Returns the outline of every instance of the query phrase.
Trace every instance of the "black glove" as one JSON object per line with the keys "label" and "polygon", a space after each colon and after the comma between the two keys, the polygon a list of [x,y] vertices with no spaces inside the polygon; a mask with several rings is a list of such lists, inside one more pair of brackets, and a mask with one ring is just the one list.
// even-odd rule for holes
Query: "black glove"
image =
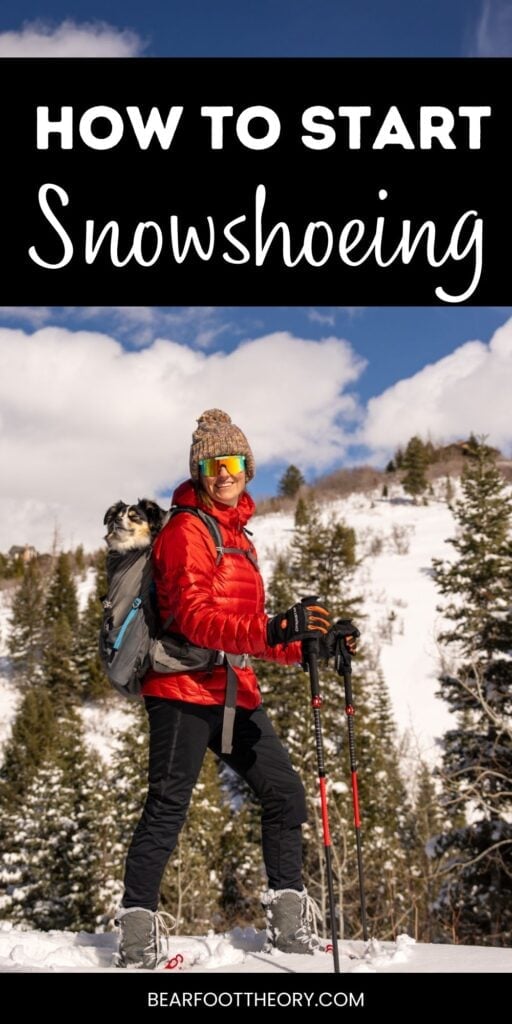
{"label": "black glove", "polygon": [[360,635],[359,631],[350,620],[338,620],[335,624],[331,626],[326,635],[321,636],[319,640],[319,657],[327,661],[330,657],[340,658],[341,655],[341,661],[356,653],[357,647],[357,639]]}
{"label": "black glove", "polygon": [[330,626],[328,611],[319,605],[317,597],[309,597],[296,604],[285,613],[281,613],[268,620],[267,627],[267,642],[270,647],[279,644],[299,640],[310,639],[323,634],[327,634]]}

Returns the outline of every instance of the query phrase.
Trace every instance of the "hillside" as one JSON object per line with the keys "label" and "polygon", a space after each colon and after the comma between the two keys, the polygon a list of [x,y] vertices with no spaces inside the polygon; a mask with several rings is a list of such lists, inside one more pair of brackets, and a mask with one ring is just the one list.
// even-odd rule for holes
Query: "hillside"
{"label": "hillside", "polygon": [[[410,730],[422,753],[434,760],[436,753],[436,740],[450,724],[446,706],[435,697],[439,659],[435,639],[441,620],[436,608],[438,597],[430,575],[431,557],[450,558],[451,549],[446,540],[454,531],[453,518],[439,487],[439,500],[431,499],[427,506],[413,504],[396,484],[387,499],[381,499],[380,492],[356,493],[323,504],[323,516],[342,518],[355,529],[358,542],[357,554],[361,564],[356,572],[355,590],[363,595],[364,620],[359,623],[365,641],[379,648],[382,668],[391,696],[397,724],[400,730]],[[274,557],[288,546],[293,530],[292,511],[272,513],[255,517],[252,526],[264,577],[268,578]],[[0,742],[5,739],[15,712],[17,697],[10,685],[6,646],[10,597],[12,589],[0,591]],[[90,741],[101,755],[107,756],[120,718],[124,718],[125,704],[116,700],[111,712],[98,711],[91,705],[84,713]],[[90,591],[91,577],[79,583],[79,597],[84,604]],[[357,665],[355,661],[354,676],[357,681]]]}
{"label": "hillside", "polygon": [[[364,620],[359,623],[365,641],[379,648],[384,677],[390,691],[399,730],[411,730],[422,752],[432,758],[436,755],[435,739],[449,726],[449,716],[444,704],[435,697],[439,661],[436,639],[442,620],[436,608],[439,598],[431,577],[431,558],[436,557],[451,558],[451,548],[445,540],[454,533],[453,516],[440,492],[439,500],[431,499],[427,506],[414,505],[396,485],[387,499],[382,499],[378,492],[352,495],[323,504],[323,518],[340,517],[355,529],[358,542],[357,555],[361,563],[356,573],[354,590],[363,595]],[[264,575],[268,576],[274,556],[288,546],[293,530],[293,513],[279,512],[256,517],[253,523],[255,544],[258,550]],[[357,680],[357,660],[354,664],[354,676]]]}

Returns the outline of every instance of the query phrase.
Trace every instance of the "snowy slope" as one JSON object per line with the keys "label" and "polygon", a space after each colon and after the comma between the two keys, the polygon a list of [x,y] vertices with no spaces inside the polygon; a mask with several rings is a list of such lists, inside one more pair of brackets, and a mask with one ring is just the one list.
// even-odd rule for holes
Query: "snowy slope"
{"label": "snowy slope", "polygon": [[[378,496],[356,494],[325,506],[323,516],[341,518],[354,527],[358,540],[358,557],[363,561],[356,574],[355,591],[364,594],[364,611],[367,617],[360,623],[366,640],[379,647],[384,678],[389,687],[396,720],[401,730],[409,729],[420,752],[433,760],[437,756],[436,741],[450,725],[450,718],[444,703],[435,697],[439,660],[435,639],[442,620],[436,609],[439,597],[430,575],[432,556],[451,558],[452,549],[445,539],[454,533],[453,517],[445,502],[432,500],[428,506],[414,506],[398,489],[387,501]],[[293,516],[279,513],[255,518],[251,524],[264,576],[268,578],[274,555],[288,547],[293,531]],[[126,724],[127,705],[122,700],[110,709],[85,708],[84,716],[88,740],[105,760],[109,758],[117,728]],[[16,707],[17,698],[9,682],[5,645],[10,591],[0,591],[0,746],[8,734]],[[84,606],[93,586],[93,574],[90,570],[78,586],[80,605]]]}
{"label": "snowy slope", "polygon": [[[365,639],[380,648],[380,659],[385,680],[389,688],[396,720],[400,730],[411,730],[415,743],[423,755],[433,759],[437,756],[436,741],[451,724],[445,704],[436,697],[439,657],[435,640],[443,619],[436,610],[440,598],[431,577],[431,557],[452,558],[452,548],[445,540],[454,534],[454,519],[445,502],[431,500],[428,506],[414,505],[398,491],[386,501],[375,495],[352,495],[346,499],[332,502],[322,511],[325,522],[331,517],[343,520],[355,529],[358,542],[357,557],[363,561],[356,574],[353,592],[364,594],[363,607],[366,618],[359,624]],[[264,575],[268,578],[273,557],[287,548],[293,532],[293,516],[280,513],[254,519],[254,536]],[[355,660],[354,677],[358,673]]]}

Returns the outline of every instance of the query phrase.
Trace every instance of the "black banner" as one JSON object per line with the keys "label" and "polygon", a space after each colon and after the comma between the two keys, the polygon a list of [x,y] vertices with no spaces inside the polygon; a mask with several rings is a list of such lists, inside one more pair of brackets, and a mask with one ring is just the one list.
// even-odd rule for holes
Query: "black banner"
{"label": "black banner", "polygon": [[511,60],[191,59],[6,60],[0,63],[3,103],[2,226],[0,251],[4,304],[62,305],[227,305],[231,304],[400,305],[510,304],[512,288],[508,245],[512,230],[509,160]]}

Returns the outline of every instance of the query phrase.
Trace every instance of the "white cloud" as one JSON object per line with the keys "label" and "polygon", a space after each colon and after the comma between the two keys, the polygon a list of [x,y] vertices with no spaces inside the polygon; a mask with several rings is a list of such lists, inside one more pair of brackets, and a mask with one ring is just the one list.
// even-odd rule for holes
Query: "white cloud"
{"label": "white cloud", "polygon": [[320,469],[343,455],[348,426],[359,418],[357,403],[343,390],[360,375],[365,364],[344,340],[332,337],[318,342],[300,339],[284,332],[248,340],[230,353],[207,353],[161,338],[143,350],[127,351],[116,340],[101,333],[46,327],[31,335],[9,328],[0,328],[0,478],[3,482],[0,503],[0,550],[25,540],[47,550],[55,524],[59,525],[64,545],[84,541],[89,548],[101,543],[103,510],[113,501],[154,495],[187,476],[190,438],[198,416],[207,407],[225,408],[248,435],[260,467],[278,459]]}
{"label": "white cloud", "polygon": [[229,330],[240,333],[235,324],[225,319],[229,311],[228,307],[196,307],[102,306],[62,307],[0,306],[0,316],[16,325],[28,325],[34,329],[50,323],[57,326],[75,327],[79,324],[87,325],[88,329],[110,332],[129,346],[141,348],[148,346],[158,337],[173,335],[176,340],[190,344],[198,348],[210,348],[218,336]]}
{"label": "white cloud", "polygon": [[456,349],[453,353],[433,364],[426,366],[412,377],[401,380],[368,403],[366,419],[359,436],[360,442],[366,444],[377,454],[384,454],[416,433],[424,437],[431,436],[433,440],[447,441],[464,437],[471,433],[487,435],[491,443],[506,448],[512,441],[512,421],[510,415],[512,388],[512,318],[497,330],[488,345],[478,341],[470,341]]}
{"label": "white cloud", "polygon": [[334,327],[338,315],[343,314],[351,320],[363,313],[364,307],[332,307],[331,309],[321,308],[322,309],[313,308],[308,310],[307,314],[309,321],[325,324]]}
{"label": "white cloud", "polygon": [[20,30],[0,32],[0,57],[31,58],[35,57],[52,58],[115,57],[129,57],[138,56],[145,46],[139,35],[132,30],[123,30],[99,21],[78,23],[68,19],[58,25],[50,25],[43,21],[38,21],[25,23]]}
{"label": "white cloud", "polygon": [[474,55],[481,57],[503,57],[512,55],[512,3],[508,0],[484,0],[475,33]]}

